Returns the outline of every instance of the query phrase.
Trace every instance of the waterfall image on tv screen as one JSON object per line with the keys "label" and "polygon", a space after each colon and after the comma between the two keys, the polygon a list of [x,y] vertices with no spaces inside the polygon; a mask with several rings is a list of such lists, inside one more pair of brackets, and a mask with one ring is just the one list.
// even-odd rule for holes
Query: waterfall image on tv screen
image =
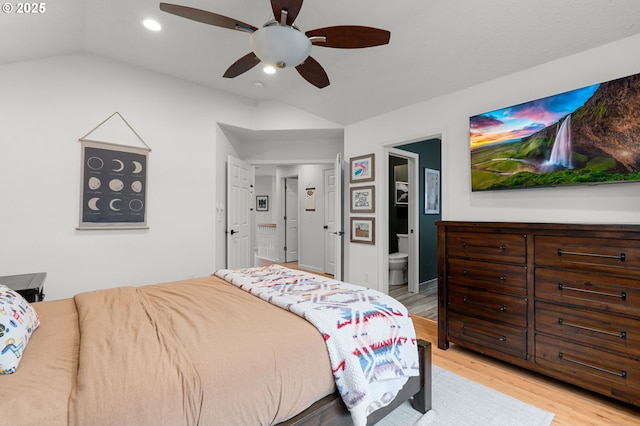
{"label": "waterfall image on tv screen", "polygon": [[534,187],[640,181],[640,73],[631,76],[605,82],[470,117],[471,182],[473,191]]}

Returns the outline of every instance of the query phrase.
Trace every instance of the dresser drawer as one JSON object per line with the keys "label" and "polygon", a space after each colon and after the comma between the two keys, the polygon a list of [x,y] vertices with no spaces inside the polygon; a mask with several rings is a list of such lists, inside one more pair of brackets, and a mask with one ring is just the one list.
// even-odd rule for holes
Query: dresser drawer
{"label": "dresser drawer", "polygon": [[494,323],[492,322],[470,317],[454,312],[449,312],[448,317],[448,336],[450,340],[464,346],[466,342],[477,347],[482,347],[481,351],[490,355],[492,351],[496,353],[506,354],[520,358],[526,359],[527,353],[527,332],[525,328],[512,327]]}
{"label": "dresser drawer", "polygon": [[508,294],[526,296],[526,269],[524,265],[515,265],[449,258],[447,268],[449,283],[452,285],[460,285],[479,288],[497,292],[503,292]]}
{"label": "dresser drawer", "polygon": [[468,315],[480,317],[490,321],[495,321],[521,327],[526,327],[527,323],[527,299],[522,297],[513,296],[464,287],[451,287],[448,292],[448,308],[462,313]]}
{"label": "dresser drawer", "polygon": [[640,242],[631,240],[599,238],[583,238],[569,237],[535,236],[535,263],[538,265],[585,271],[603,272],[609,274],[627,275],[637,277],[640,273]]}
{"label": "dresser drawer", "polygon": [[640,315],[640,280],[620,278],[592,273],[556,270],[544,268],[535,268],[535,295],[537,299],[543,299],[549,301],[576,305],[587,308],[598,309],[613,313],[633,315]]}
{"label": "dresser drawer", "polygon": [[535,309],[535,328],[537,332],[553,335],[560,339],[564,339],[576,341],[588,346],[595,346],[632,354],[640,354],[640,329],[639,320],[614,316],[608,313],[571,308],[537,302]]}
{"label": "dresser drawer", "polygon": [[557,371],[556,377],[605,394],[637,404],[640,400],[640,362],[636,359],[596,349],[581,345],[544,336],[536,335],[535,342],[535,360],[537,364]]}
{"label": "dresser drawer", "polygon": [[460,257],[481,260],[495,261],[507,263],[526,263],[526,236],[522,234],[504,234],[473,232],[449,232],[446,238],[447,252],[448,256]]}

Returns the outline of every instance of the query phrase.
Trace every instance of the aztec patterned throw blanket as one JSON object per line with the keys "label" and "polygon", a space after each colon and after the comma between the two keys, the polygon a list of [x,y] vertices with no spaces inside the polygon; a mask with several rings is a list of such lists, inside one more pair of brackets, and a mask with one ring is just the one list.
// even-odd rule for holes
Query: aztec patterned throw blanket
{"label": "aztec patterned throw blanket", "polygon": [[326,343],[337,387],[352,416],[355,426],[366,425],[368,414],[390,403],[410,377],[419,375],[419,362],[415,330],[406,308],[394,299],[378,291],[275,265],[265,267],[257,267],[238,270],[217,270],[215,275],[262,299],[302,317],[317,327]]}

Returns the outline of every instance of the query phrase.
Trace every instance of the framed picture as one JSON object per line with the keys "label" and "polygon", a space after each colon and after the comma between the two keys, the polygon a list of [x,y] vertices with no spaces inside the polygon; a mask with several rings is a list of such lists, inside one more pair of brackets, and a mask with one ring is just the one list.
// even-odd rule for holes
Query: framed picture
{"label": "framed picture", "polygon": [[315,197],[316,193],[316,188],[314,187],[309,187],[305,189],[306,193],[306,198],[305,211],[315,211],[316,209]]}
{"label": "framed picture", "polygon": [[264,195],[259,195],[261,196],[256,196],[256,211],[268,211],[269,209],[268,201],[269,197]]}
{"label": "framed picture", "polygon": [[408,188],[408,182],[396,181],[395,184],[395,206],[408,206],[409,191]]}
{"label": "framed picture", "polygon": [[147,229],[146,219],[147,205],[146,201],[148,156],[149,149],[96,142],[85,140],[82,144],[81,167],[80,216],[78,229]]}
{"label": "framed picture", "polygon": [[354,243],[371,244],[371,245],[375,244],[375,217],[351,217],[351,236],[350,241]]}
{"label": "framed picture", "polygon": [[374,180],[374,171],[375,155],[372,153],[364,156],[352,157],[350,160],[350,183],[366,182]]}
{"label": "framed picture", "polygon": [[424,214],[440,214],[440,209],[439,203],[440,201],[440,171],[438,170],[429,169],[425,168],[424,178],[425,198],[425,203]]}
{"label": "framed picture", "polygon": [[350,211],[353,213],[361,212],[360,213],[375,213],[375,186],[372,185],[370,186],[352,187],[350,191],[351,193],[351,198]]}

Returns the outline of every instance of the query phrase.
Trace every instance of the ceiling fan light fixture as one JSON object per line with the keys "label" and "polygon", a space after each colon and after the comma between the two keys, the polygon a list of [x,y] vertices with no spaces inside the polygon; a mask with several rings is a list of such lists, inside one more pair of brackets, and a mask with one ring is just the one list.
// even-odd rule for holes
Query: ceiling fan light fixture
{"label": "ceiling fan light fixture", "polygon": [[309,55],[312,47],[311,42],[307,36],[296,28],[292,26],[272,25],[267,25],[252,33],[250,39],[250,44],[251,48],[255,54],[261,61],[278,68],[291,67],[295,67],[302,63]]}
{"label": "ceiling fan light fixture", "polygon": [[263,69],[263,72],[266,74],[274,74],[276,73],[276,69],[274,66],[270,65],[266,65]]}

